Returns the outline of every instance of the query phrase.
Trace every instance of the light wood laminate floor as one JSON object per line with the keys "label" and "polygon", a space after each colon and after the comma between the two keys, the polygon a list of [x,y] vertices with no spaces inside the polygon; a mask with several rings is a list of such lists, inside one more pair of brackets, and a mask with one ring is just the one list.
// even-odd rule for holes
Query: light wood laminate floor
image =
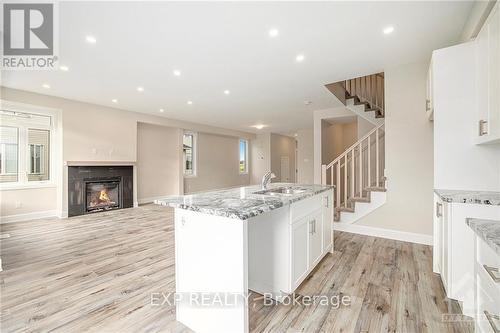
{"label": "light wood laminate floor", "polygon": [[[49,331],[72,332],[190,332],[187,328],[175,321],[175,308],[167,305],[157,306],[151,304],[151,294],[175,291],[173,210],[163,207],[148,205],[142,207],[60,220],[54,218],[1,225],[1,254],[4,271],[0,273],[1,293],[1,332],[38,332]],[[446,301],[439,277],[432,273],[432,247],[338,232],[335,236],[335,252],[328,255],[297,291],[301,295],[347,295],[351,297],[351,305],[347,307],[315,306],[264,306],[254,293],[250,307],[250,323],[252,332],[468,332],[470,326],[465,323],[447,323],[442,321],[442,313],[459,313],[456,303]]]}

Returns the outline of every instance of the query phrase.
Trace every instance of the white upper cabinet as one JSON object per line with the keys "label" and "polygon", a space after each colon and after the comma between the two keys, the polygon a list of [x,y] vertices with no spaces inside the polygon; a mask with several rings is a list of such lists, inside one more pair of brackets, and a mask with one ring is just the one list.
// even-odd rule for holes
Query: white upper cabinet
{"label": "white upper cabinet", "polygon": [[427,77],[426,96],[426,112],[427,116],[430,121],[433,121],[433,114],[434,110],[433,99],[433,88],[432,67],[432,60],[428,71]]}
{"label": "white upper cabinet", "polygon": [[476,78],[477,114],[477,134],[476,141],[478,144],[489,143],[500,143],[500,17],[499,2],[494,7],[476,39],[476,62],[477,74]]}

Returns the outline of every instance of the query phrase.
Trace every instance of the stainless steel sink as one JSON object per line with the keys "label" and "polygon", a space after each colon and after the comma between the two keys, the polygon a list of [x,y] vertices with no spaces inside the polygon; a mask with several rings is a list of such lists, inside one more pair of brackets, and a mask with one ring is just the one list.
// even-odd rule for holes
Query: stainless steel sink
{"label": "stainless steel sink", "polygon": [[279,187],[277,188],[263,190],[255,192],[252,194],[271,195],[279,195],[290,196],[298,194],[303,193],[307,190],[303,189],[296,189],[289,187]]}

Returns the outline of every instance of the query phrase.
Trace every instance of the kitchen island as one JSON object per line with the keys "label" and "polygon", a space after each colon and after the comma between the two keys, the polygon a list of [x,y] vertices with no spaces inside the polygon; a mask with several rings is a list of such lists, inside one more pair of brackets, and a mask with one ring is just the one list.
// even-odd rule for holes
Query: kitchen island
{"label": "kitchen island", "polygon": [[325,255],[333,249],[333,186],[272,183],[266,191],[257,186],[244,187],[170,197],[154,201],[158,204],[175,207],[176,319],[197,332],[249,332],[248,290],[266,295],[276,300],[293,293]]}

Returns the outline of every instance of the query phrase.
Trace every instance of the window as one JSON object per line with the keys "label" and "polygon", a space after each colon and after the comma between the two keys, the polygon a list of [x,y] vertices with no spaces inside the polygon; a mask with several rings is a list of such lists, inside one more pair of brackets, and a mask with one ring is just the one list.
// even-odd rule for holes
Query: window
{"label": "window", "polygon": [[49,179],[49,153],[50,131],[46,130],[32,129],[28,129],[28,177],[28,181],[43,181]]}
{"label": "window", "polygon": [[183,154],[184,176],[196,176],[196,133],[184,133],[183,138]]}
{"label": "window", "polygon": [[0,129],[0,182],[17,182],[18,180],[18,128],[13,127],[1,126]]}
{"label": "window", "polygon": [[248,173],[248,141],[240,138],[239,143],[239,170],[240,174],[243,174]]}
{"label": "window", "polygon": [[52,117],[43,115],[0,110],[0,120],[2,124],[0,127],[0,184],[10,184],[14,186],[50,180],[51,132]]}

